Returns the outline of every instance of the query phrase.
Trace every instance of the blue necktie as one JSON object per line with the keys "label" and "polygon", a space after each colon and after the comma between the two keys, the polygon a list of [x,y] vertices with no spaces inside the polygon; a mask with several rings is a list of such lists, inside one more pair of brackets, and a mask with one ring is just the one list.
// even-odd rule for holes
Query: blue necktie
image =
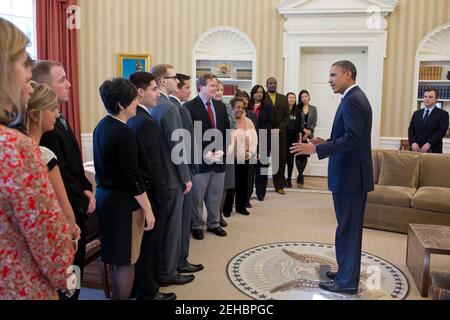
{"label": "blue necktie", "polygon": [[428,120],[429,120],[430,110],[427,109],[425,115],[423,119],[423,127],[426,127]]}

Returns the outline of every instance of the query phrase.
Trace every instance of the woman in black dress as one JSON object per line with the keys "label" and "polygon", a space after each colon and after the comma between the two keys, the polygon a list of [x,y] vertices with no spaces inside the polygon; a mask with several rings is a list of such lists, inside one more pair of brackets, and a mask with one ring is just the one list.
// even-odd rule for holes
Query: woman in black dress
{"label": "woman in black dress", "polygon": [[256,165],[255,182],[256,193],[258,200],[262,202],[265,198],[268,180],[268,174],[269,164],[265,161],[261,161],[264,157],[266,161],[271,153],[271,129],[272,129],[275,117],[275,112],[273,107],[264,103],[266,94],[264,87],[260,85],[255,85],[250,92],[251,99],[249,103],[249,109],[255,113],[258,120],[258,137],[262,138],[264,129],[266,133],[265,141],[258,140],[258,160]]}
{"label": "woman in black dress", "polygon": [[287,126],[286,131],[286,135],[287,141],[286,145],[287,165],[288,169],[287,186],[288,188],[292,188],[292,184],[291,182],[294,165],[294,160],[295,156],[291,153],[290,149],[293,143],[299,142],[300,119],[299,110],[297,103],[297,98],[295,93],[290,92],[286,95],[288,99],[288,105],[290,113],[290,119]]}
{"label": "woman in black dress", "polygon": [[[318,118],[317,109],[315,106],[310,105],[310,93],[306,90],[302,90],[299,94],[299,105],[300,127],[300,132],[302,136],[302,141],[306,143],[308,139],[314,139],[314,131],[316,127]],[[302,155],[296,157],[296,165],[299,172],[297,179],[297,183],[300,187],[304,187],[304,171],[306,167],[308,161],[309,155]]]}
{"label": "woman in black dress", "polygon": [[153,230],[155,220],[146,191],[148,187],[150,179],[146,173],[148,172],[146,156],[135,134],[126,124],[128,120],[136,114],[137,100],[137,89],[130,81],[120,78],[105,81],[100,88],[100,95],[109,114],[102,119],[94,130],[94,162],[96,173],[97,188],[96,192],[97,210],[100,219],[102,246],[102,261],[113,266],[112,300],[129,300],[132,291],[135,270],[134,266],[138,259],[144,230]]}

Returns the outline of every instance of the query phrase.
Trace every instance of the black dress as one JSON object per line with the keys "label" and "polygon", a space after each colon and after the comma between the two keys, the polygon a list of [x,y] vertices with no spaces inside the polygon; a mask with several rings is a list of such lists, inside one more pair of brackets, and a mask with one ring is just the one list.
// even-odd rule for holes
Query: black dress
{"label": "black dress", "polygon": [[[309,113],[307,114],[303,114],[303,116],[301,116],[301,131],[300,129],[302,136],[302,140],[304,143],[304,137],[303,139],[304,134],[303,130],[304,128],[308,128],[308,121]],[[309,155],[298,155],[300,156],[296,156],[300,159],[304,158],[302,159],[308,158],[311,156]]]}
{"label": "black dress", "polygon": [[144,214],[134,197],[144,193],[149,183],[149,177],[145,175],[148,170],[146,157],[134,132],[124,123],[110,116],[105,116],[94,130],[94,162],[96,173],[97,190],[96,191],[97,211],[99,215],[102,246],[102,261],[108,264],[116,266],[127,266],[136,263],[139,253],[142,240],[144,224]]}

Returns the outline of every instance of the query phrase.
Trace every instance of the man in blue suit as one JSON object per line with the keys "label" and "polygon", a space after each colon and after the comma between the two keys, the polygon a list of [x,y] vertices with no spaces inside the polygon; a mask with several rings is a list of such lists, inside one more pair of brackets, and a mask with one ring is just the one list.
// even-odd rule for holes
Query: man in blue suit
{"label": "man in blue suit", "polygon": [[294,144],[291,151],[297,155],[317,153],[320,160],[329,157],[328,182],[329,188],[332,192],[338,225],[336,232],[336,255],[338,266],[338,272],[328,272],[327,275],[331,281],[319,283],[320,289],[338,293],[357,294],[360,276],[362,232],[367,193],[374,190],[372,169],[371,146],[372,109],[367,97],[356,84],[357,69],[351,61],[338,61],[331,67],[329,83],[335,93],[341,93],[343,97],[335,116],[331,137],[328,141],[317,138],[306,144]]}

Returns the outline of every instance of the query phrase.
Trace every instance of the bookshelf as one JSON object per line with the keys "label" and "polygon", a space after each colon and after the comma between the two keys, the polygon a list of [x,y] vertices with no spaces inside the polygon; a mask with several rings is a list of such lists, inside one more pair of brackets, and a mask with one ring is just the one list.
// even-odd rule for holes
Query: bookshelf
{"label": "bookshelf", "polygon": [[207,31],[201,35],[194,46],[193,55],[192,73],[193,78],[197,78],[204,73],[211,73],[217,76],[224,84],[224,94],[223,101],[228,103],[234,95],[237,88],[250,92],[253,86],[256,82],[256,72],[257,60],[256,49],[252,41],[247,34],[237,28],[229,26],[217,26]]}
{"label": "bookshelf", "polygon": [[205,73],[211,73],[217,76],[220,81],[224,83],[224,99],[227,103],[233,97],[237,89],[244,90],[250,93],[253,85],[253,65],[252,61],[240,60],[196,60],[196,78]]}
{"label": "bookshelf", "polygon": [[[416,53],[413,104],[413,111],[420,110],[423,106],[423,94],[424,90],[431,87],[435,88],[439,91],[438,106],[450,113],[450,23],[445,23],[430,31],[421,41],[418,46]],[[450,129],[445,140],[444,138],[444,151],[450,152]]]}

